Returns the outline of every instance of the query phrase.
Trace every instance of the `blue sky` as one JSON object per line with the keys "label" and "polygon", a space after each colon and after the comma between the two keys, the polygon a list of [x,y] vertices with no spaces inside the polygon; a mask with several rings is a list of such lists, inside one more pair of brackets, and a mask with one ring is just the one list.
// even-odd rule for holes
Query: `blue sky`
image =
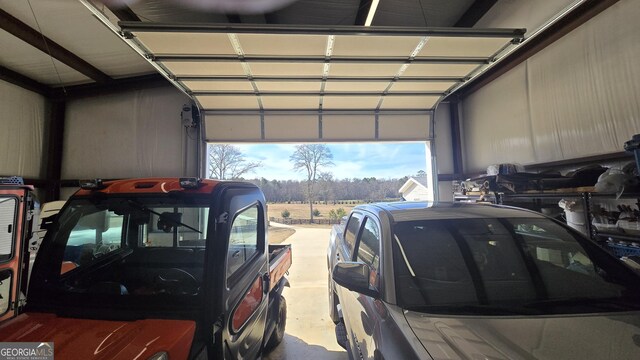
{"label": "blue sky", "polygon": [[[334,167],[322,171],[331,171],[336,179],[372,177],[381,178],[399,178],[416,174],[420,170],[426,170],[425,142],[403,143],[341,143],[327,144],[333,155]],[[258,178],[263,177],[269,180],[305,179],[306,175],[300,172],[295,172],[288,157],[295,151],[295,144],[236,144],[248,161],[262,161],[262,166],[253,173],[249,174],[244,178]]]}

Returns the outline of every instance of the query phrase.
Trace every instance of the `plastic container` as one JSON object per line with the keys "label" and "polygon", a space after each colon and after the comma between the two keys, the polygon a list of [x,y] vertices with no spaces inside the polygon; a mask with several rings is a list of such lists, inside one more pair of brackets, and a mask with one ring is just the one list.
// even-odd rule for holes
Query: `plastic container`
{"label": "plastic container", "polygon": [[618,243],[612,242],[607,242],[607,245],[611,250],[614,255],[618,257],[629,256],[640,256],[640,246],[634,246],[627,244]]}
{"label": "plastic container", "polygon": [[588,235],[586,226],[585,225],[585,213],[583,208],[581,204],[575,201],[562,199],[558,204],[565,212],[565,214],[567,225],[584,234]]}

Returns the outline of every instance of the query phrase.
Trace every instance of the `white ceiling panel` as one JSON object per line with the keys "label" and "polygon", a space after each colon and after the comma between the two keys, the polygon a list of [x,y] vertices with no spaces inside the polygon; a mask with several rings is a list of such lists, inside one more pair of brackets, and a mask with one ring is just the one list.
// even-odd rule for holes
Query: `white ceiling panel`
{"label": "white ceiling panel", "polygon": [[252,86],[250,81],[245,81],[181,81],[184,85],[193,91],[249,91],[253,92],[254,90]]}
{"label": "white ceiling panel", "polygon": [[311,91],[319,92],[321,88],[322,83],[318,81],[317,82],[305,81],[257,81],[256,84],[258,88],[261,92],[268,91],[274,91],[287,92],[300,91],[304,92]]}
{"label": "white ceiling panel", "polygon": [[385,96],[380,109],[432,109],[440,97],[438,96],[401,96]]}
{"label": "white ceiling panel", "polygon": [[265,110],[282,109],[317,109],[320,101],[319,96],[292,96],[274,95],[269,96],[261,96],[262,103]]}
{"label": "white ceiling panel", "polygon": [[323,64],[319,63],[287,63],[265,62],[248,62],[252,75],[257,76],[313,76],[322,77]]}
{"label": "white ceiling panel", "polygon": [[[68,85],[91,82],[93,81],[89,78],[64,64],[56,60],[52,60],[48,55],[6,32],[0,29],[0,49],[4,49],[0,52],[0,65],[4,66],[20,73],[32,79],[47,85],[56,86],[61,84]],[[7,52],[5,49],[11,49]]]}
{"label": "white ceiling panel", "polygon": [[139,41],[153,53],[157,55],[164,54],[206,55],[237,55],[231,43],[227,34],[209,33],[194,33],[180,32],[176,33],[168,32],[149,32],[136,34]]}
{"label": "white ceiling panel", "polygon": [[204,109],[247,109],[256,110],[260,108],[256,97],[254,96],[242,95],[244,96],[237,95],[233,96],[213,95],[201,95],[195,97]]}
{"label": "white ceiling panel", "polygon": [[365,110],[375,109],[380,99],[380,96],[323,96],[323,109],[367,109]]}
{"label": "white ceiling panel", "polygon": [[456,77],[464,77],[477,68],[480,65],[474,64],[421,64],[415,63],[408,66],[402,76],[418,76],[425,77],[423,76]]}
{"label": "white ceiling panel", "polygon": [[173,74],[177,76],[244,76],[245,74],[244,70],[240,62],[209,62],[169,61],[165,61],[161,63]]}
{"label": "white ceiling panel", "polygon": [[346,81],[334,81],[328,80],[325,85],[325,92],[358,92],[367,91],[372,92],[376,91],[381,92],[385,90],[390,83],[390,81],[383,82],[365,81],[358,82]]}
{"label": "white ceiling panel", "polygon": [[412,52],[423,37],[384,36],[348,36],[342,35],[335,37],[334,46],[332,56],[382,57],[409,57]]}
{"label": "white ceiling panel", "polygon": [[395,81],[389,91],[390,93],[397,92],[427,91],[445,91],[451,88],[457,82],[435,82],[429,81],[425,82],[409,81]]}
{"label": "white ceiling panel", "polygon": [[278,35],[256,34],[238,34],[237,36],[244,54],[248,56],[257,55],[298,56],[324,56],[326,50],[327,36],[311,35]]}
{"label": "white ceiling panel", "polygon": [[356,77],[377,76],[392,77],[396,75],[400,69],[402,65],[401,63],[395,64],[360,63],[332,63],[329,72],[330,76],[352,76]]}
{"label": "white ceiling panel", "polygon": [[490,57],[503,47],[507,42],[501,38],[459,37],[430,37],[427,42],[418,55],[418,57]]}

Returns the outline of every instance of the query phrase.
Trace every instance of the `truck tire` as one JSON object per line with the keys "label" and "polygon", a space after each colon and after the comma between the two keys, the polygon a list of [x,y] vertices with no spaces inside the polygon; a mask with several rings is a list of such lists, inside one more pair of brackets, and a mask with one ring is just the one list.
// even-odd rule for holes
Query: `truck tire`
{"label": "truck tire", "polygon": [[287,314],[287,306],[285,298],[282,296],[280,296],[279,302],[277,322],[276,323],[276,327],[273,332],[271,336],[264,346],[264,352],[268,353],[275,349],[283,340],[285,331]]}
{"label": "truck tire", "polygon": [[329,274],[328,279],[328,297],[330,309],[330,317],[334,324],[339,324],[340,320],[339,314],[337,306],[339,302],[338,297],[332,285],[332,281],[331,274]]}

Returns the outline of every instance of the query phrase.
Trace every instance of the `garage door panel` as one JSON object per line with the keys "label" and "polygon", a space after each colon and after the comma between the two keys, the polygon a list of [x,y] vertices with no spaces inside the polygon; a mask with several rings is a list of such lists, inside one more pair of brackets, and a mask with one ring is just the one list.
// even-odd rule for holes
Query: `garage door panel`
{"label": "garage door panel", "polygon": [[263,95],[261,98],[264,110],[281,109],[303,109],[316,108],[320,101],[320,96],[293,96],[271,95],[267,96]]}
{"label": "garage door panel", "polygon": [[265,134],[265,140],[270,141],[317,141],[319,134],[319,119],[318,115],[273,115],[265,114],[264,118]]}
{"label": "garage door panel", "polygon": [[380,96],[323,96],[323,109],[365,109],[363,110],[371,109],[375,109],[380,99]]}
{"label": "garage door panel", "polygon": [[196,97],[197,100],[205,110],[212,109],[247,109],[252,110],[259,109],[259,105],[256,97],[249,95],[240,96],[222,95],[201,95]]}
{"label": "garage door panel", "polygon": [[308,92],[312,91],[315,92],[320,92],[321,87],[322,83],[318,81],[314,82],[315,81],[257,81],[256,84],[260,92],[268,91],[291,92],[299,91]]}
{"label": "garage door panel", "polygon": [[401,63],[393,64],[382,64],[360,63],[351,63],[347,64],[343,63],[332,63],[329,72],[330,76],[370,77],[377,76],[392,77],[396,75],[400,69],[402,65]]}
{"label": "garage door panel", "polygon": [[308,63],[264,62],[248,62],[252,75],[257,76],[275,76],[284,77],[307,76],[313,76],[321,78],[323,70],[323,64],[319,63]]}
{"label": "garage door panel", "polygon": [[284,35],[262,34],[238,34],[237,36],[243,51],[246,56],[263,56],[267,55],[288,56],[324,56],[326,50],[327,36],[313,35]]}
{"label": "garage door panel", "polygon": [[399,92],[408,92],[431,91],[439,91],[443,92],[449,89],[457,83],[455,82],[436,82],[430,81],[426,82],[408,81],[395,81],[389,91],[390,93]]}
{"label": "garage door panel", "polygon": [[207,141],[216,141],[251,140],[257,141],[261,139],[261,120],[259,115],[205,115],[206,132],[205,136]]}
{"label": "garage door panel", "polygon": [[373,57],[404,57],[408,58],[419,43],[423,37],[415,36],[408,37],[376,36],[351,36],[343,35],[337,37],[336,35],[332,55],[337,57],[344,56]]}
{"label": "garage door panel", "polygon": [[177,76],[244,76],[245,72],[241,64],[234,62],[206,62],[200,61],[196,62],[190,61],[164,61],[160,63],[169,70],[173,74]]}
{"label": "garage door panel", "polygon": [[484,38],[476,37],[472,38],[458,37],[430,37],[420,52],[417,57],[490,57],[500,50],[505,44],[504,39],[498,38]]}
{"label": "garage door panel", "polygon": [[379,133],[378,138],[381,140],[427,140],[429,136],[429,128],[431,118],[429,114],[425,113],[426,114],[414,115],[410,115],[380,114],[378,121]]}
{"label": "garage door panel", "polygon": [[371,92],[375,91],[382,92],[388,87],[391,82],[389,81],[384,82],[364,81],[357,82],[355,81],[334,81],[328,80],[325,84],[325,92],[360,92],[367,91]]}
{"label": "garage door panel", "polygon": [[136,37],[148,48],[152,50],[154,54],[177,54],[200,55],[237,55],[229,39],[227,34],[211,33],[199,33],[181,32],[177,33],[167,32],[145,32],[136,34]]}
{"label": "garage door panel", "polygon": [[440,97],[438,96],[393,96],[389,95],[384,97],[381,107],[381,109],[396,109],[400,110],[405,109],[432,109]]}
{"label": "garage door panel", "polygon": [[195,92],[200,91],[248,91],[253,92],[254,90],[250,81],[182,81],[183,84]]}
{"label": "garage door panel", "polygon": [[476,64],[431,64],[415,63],[408,66],[408,67],[402,75],[402,77],[418,76],[422,77],[426,76],[441,77],[464,77],[480,66]]}
{"label": "garage door panel", "polygon": [[375,140],[375,117],[374,113],[369,115],[323,115],[322,119],[323,139],[328,141],[333,140],[343,141],[348,140]]}

